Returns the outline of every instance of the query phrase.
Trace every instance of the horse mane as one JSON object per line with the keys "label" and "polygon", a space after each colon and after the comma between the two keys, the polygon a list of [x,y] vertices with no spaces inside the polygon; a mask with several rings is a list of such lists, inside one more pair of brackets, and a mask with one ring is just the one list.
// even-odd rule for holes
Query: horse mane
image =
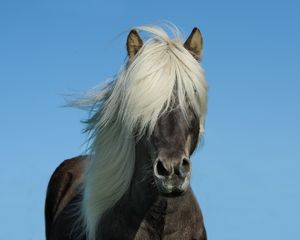
{"label": "horse mane", "polygon": [[185,115],[187,107],[191,107],[200,122],[200,134],[204,129],[204,122],[207,106],[207,86],[203,71],[200,65],[183,45],[183,41],[179,30],[174,26],[168,28],[174,37],[170,38],[165,30],[156,26],[142,26],[133,28],[145,34],[144,44],[132,61],[127,62],[116,77],[108,84],[99,90],[95,89],[72,104],[78,107],[88,107],[94,114],[86,121],[87,125],[86,129],[90,135],[90,158],[85,170],[85,182],[80,210],[80,214],[85,225],[88,239],[94,240],[96,235],[99,221],[103,213],[117,203],[129,187],[133,175],[135,162],[135,145],[136,139],[146,134],[151,134],[157,121],[161,115],[167,112],[176,99],[176,104]]}

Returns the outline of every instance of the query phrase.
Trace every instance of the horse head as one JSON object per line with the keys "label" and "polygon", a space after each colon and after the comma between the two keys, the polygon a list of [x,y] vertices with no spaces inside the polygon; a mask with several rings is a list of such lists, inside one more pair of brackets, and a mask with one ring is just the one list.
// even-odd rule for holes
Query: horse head
{"label": "horse head", "polygon": [[[175,197],[179,195],[184,194],[189,187],[192,168],[192,163],[190,158],[196,147],[200,137],[200,129],[203,124],[193,109],[188,103],[188,99],[184,99],[187,101],[186,108],[183,112],[179,105],[178,97],[175,95],[164,114],[160,114],[153,129],[149,137],[143,138],[143,143],[146,147],[148,157],[148,162],[145,163],[147,171],[148,177],[153,180],[156,189],[161,195],[169,197]],[[202,42],[200,30],[195,27],[190,35],[183,45],[198,62],[201,56]],[[129,60],[129,64],[133,63],[143,45],[143,41],[136,30],[132,30],[129,34],[127,40],[127,48]],[[149,172],[149,165],[151,170]]]}

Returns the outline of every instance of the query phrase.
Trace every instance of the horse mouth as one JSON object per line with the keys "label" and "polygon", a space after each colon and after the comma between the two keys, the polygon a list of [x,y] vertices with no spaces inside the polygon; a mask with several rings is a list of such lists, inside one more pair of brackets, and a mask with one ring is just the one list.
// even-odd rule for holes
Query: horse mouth
{"label": "horse mouth", "polygon": [[155,181],[157,189],[160,195],[167,197],[177,197],[183,195],[187,190],[189,186],[189,178],[186,177],[184,180],[179,181],[175,181],[171,179],[167,180],[166,178],[165,180],[156,178]]}

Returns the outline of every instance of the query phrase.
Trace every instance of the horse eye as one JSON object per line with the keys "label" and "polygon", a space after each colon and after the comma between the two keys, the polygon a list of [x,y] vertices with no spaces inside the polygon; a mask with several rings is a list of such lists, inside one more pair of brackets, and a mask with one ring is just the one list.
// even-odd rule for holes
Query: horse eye
{"label": "horse eye", "polygon": [[199,128],[198,122],[196,118],[193,118],[190,123],[189,125],[189,129],[191,133],[192,132],[196,130],[198,128]]}

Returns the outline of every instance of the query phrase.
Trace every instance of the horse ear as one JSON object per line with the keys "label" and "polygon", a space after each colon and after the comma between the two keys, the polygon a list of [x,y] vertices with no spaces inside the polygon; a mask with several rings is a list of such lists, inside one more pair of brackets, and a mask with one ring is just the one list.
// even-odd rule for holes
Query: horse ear
{"label": "horse ear", "polygon": [[129,60],[131,61],[137,53],[141,48],[143,46],[143,42],[139,35],[138,34],[136,30],[131,30],[127,38],[127,53],[128,51]]}
{"label": "horse ear", "polygon": [[192,31],[190,35],[184,44],[184,46],[194,57],[198,62],[201,58],[202,47],[203,45],[202,35],[200,31],[196,26]]}

